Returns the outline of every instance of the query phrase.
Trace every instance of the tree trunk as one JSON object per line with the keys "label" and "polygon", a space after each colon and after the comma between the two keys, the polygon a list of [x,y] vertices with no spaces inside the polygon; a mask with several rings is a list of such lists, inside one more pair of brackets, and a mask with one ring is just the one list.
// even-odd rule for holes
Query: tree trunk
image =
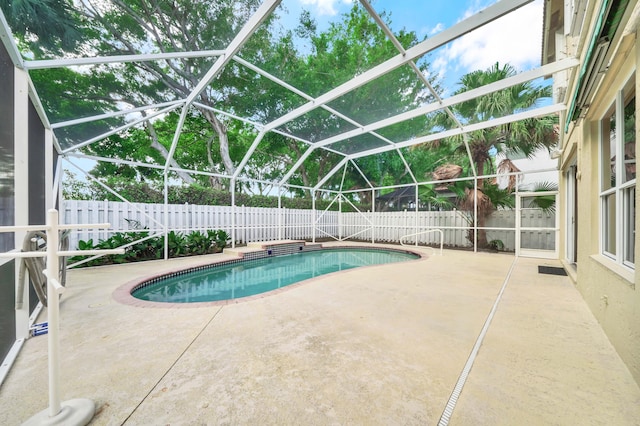
{"label": "tree trunk", "polygon": [[[478,229],[478,233],[477,240],[478,248],[486,248],[489,246],[487,236],[487,231],[484,229]],[[478,227],[482,227],[482,228],[486,226],[486,221],[487,217],[485,213],[478,212]]]}
{"label": "tree trunk", "polygon": [[[166,161],[169,157],[169,153],[167,149],[158,141],[158,137],[152,124],[148,120],[145,124],[148,130],[151,137],[151,147],[159,152]],[[193,184],[195,181],[189,173],[182,171],[177,171],[175,172],[182,181],[187,184]],[[171,167],[180,168],[180,166],[172,157],[169,163]]]}
{"label": "tree trunk", "polygon": [[[207,157],[210,169],[214,173],[216,170],[212,156],[212,143],[215,137],[208,138],[206,145],[207,153]],[[215,189],[219,189],[221,190],[226,188],[220,178],[216,176],[209,176],[209,182],[211,187]]]}
{"label": "tree trunk", "polygon": [[207,109],[200,109],[203,115],[212,126],[218,136],[221,157],[227,174],[232,176],[235,171],[235,167],[230,157],[229,150],[229,145],[227,133],[227,130],[223,123],[217,118],[213,112]]}
{"label": "tree trunk", "polygon": [[[310,179],[304,164],[301,164],[298,170],[304,186],[309,187],[310,185]],[[298,147],[295,143],[288,143],[289,148],[296,154],[296,158],[300,158],[302,154]],[[309,198],[311,195],[311,191],[306,189],[305,188],[304,192]],[[321,172],[322,166],[322,159],[319,167],[319,171],[318,176],[322,176]]]}
{"label": "tree trunk", "polygon": [[[477,228],[484,228],[486,225],[486,221],[488,213],[485,209],[480,207],[480,203],[478,203],[477,196],[476,192],[474,203],[478,204],[477,211]],[[477,229],[477,247],[483,249],[487,248],[488,246],[487,234],[485,229]],[[484,173],[485,160],[481,158],[476,160],[476,171],[477,175],[482,176]],[[484,187],[484,179],[477,178],[477,186],[478,190],[483,191]],[[476,223],[475,217],[473,222]]]}

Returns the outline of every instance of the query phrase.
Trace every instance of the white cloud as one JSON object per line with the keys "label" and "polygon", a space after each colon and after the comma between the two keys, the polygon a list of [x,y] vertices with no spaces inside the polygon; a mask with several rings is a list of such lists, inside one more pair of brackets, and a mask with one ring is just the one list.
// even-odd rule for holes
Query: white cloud
{"label": "white cloud", "polygon": [[430,35],[433,35],[443,30],[445,27],[443,23],[438,23],[435,27],[428,31],[429,36]]}
{"label": "white cloud", "polygon": [[[488,68],[497,62],[501,64],[509,63],[520,71],[539,65],[541,55],[542,35],[542,21],[543,5],[541,0],[538,0],[505,16],[458,39],[436,53],[433,63],[434,69],[441,75],[453,72],[458,76],[471,71]],[[465,12],[464,17],[472,15],[476,10],[469,9]]]}
{"label": "white cloud", "polygon": [[324,15],[333,16],[338,13],[335,6],[336,3],[351,4],[353,0],[300,0],[301,5],[308,5],[315,6],[315,12],[320,16]]}

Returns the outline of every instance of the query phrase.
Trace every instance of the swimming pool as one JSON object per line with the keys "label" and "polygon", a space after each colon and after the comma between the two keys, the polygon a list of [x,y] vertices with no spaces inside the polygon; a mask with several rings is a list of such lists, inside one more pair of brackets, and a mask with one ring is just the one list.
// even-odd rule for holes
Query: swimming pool
{"label": "swimming pool", "polygon": [[304,252],[282,256],[276,256],[250,261],[235,261],[229,264],[213,265],[203,269],[182,271],[136,285],[131,292],[132,297],[146,301],[172,303],[192,303],[231,300],[247,297],[271,291],[321,275],[363,266],[375,265],[399,262],[421,258],[417,254],[400,250],[352,248],[326,248],[321,250]]}

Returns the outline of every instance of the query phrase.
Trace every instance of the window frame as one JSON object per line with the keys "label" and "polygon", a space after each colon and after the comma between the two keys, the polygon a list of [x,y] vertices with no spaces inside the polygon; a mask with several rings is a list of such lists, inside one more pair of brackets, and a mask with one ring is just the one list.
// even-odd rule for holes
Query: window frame
{"label": "window frame", "polygon": [[[599,253],[631,271],[635,271],[635,195],[636,177],[624,182],[625,166],[630,162],[625,159],[625,108],[631,101],[635,102],[635,81],[636,75],[634,72],[621,89],[616,92],[614,101],[599,121],[599,204],[600,215],[599,220],[600,230]],[[610,152],[610,137],[605,138],[604,131],[605,127],[604,122],[610,119],[615,113],[615,153]],[[614,184],[606,184],[605,180],[610,178],[612,172],[616,176]],[[612,171],[611,162],[611,157],[615,157],[615,166]],[[634,260],[627,260],[630,254]],[[614,205],[610,204],[613,197]],[[613,247],[608,243],[613,242]],[[632,226],[632,232],[628,231]],[[604,146],[609,143],[609,147]],[[609,210],[613,207],[614,211]]]}

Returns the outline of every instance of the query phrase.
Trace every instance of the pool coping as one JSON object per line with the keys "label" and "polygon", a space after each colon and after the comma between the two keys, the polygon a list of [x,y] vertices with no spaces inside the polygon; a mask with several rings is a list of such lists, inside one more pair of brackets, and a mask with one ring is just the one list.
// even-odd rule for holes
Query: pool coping
{"label": "pool coping", "polygon": [[[135,298],[131,293],[140,286],[151,281],[169,277],[176,274],[185,273],[200,269],[206,269],[227,264],[246,262],[252,262],[260,259],[245,259],[241,256],[236,257],[204,262],[181,268],[174,268],[143,277],[134,279],[120,286],[112,293],[112,297],[115,301],[124,305],[146,308],[154,308],[169,309],[174,308],[185,309],[220,306],[242,303],[260,299],[293,289],[317,279],[339,273],[349,272],[349,270],[332,272],[314,277],[276,289],[254,295],[239,298],[216,301],[182,303],[172,302],[162,302],[148,301]],[[327,246],[320,244],[322,249],[347,249],[390,250],[415,254],[418,258],[410,261],[426,260],[429,256],[425,253],[417,250],[413,250],[407,246],[401,246],[397,248],[386,245],[333,245]],[[370,265],[359,267],[354,269],[368,268],[382,265]],[[395,264],[409,262],[407,261],[393,263]],[[264,242],[268,244],[272,242]]]}

